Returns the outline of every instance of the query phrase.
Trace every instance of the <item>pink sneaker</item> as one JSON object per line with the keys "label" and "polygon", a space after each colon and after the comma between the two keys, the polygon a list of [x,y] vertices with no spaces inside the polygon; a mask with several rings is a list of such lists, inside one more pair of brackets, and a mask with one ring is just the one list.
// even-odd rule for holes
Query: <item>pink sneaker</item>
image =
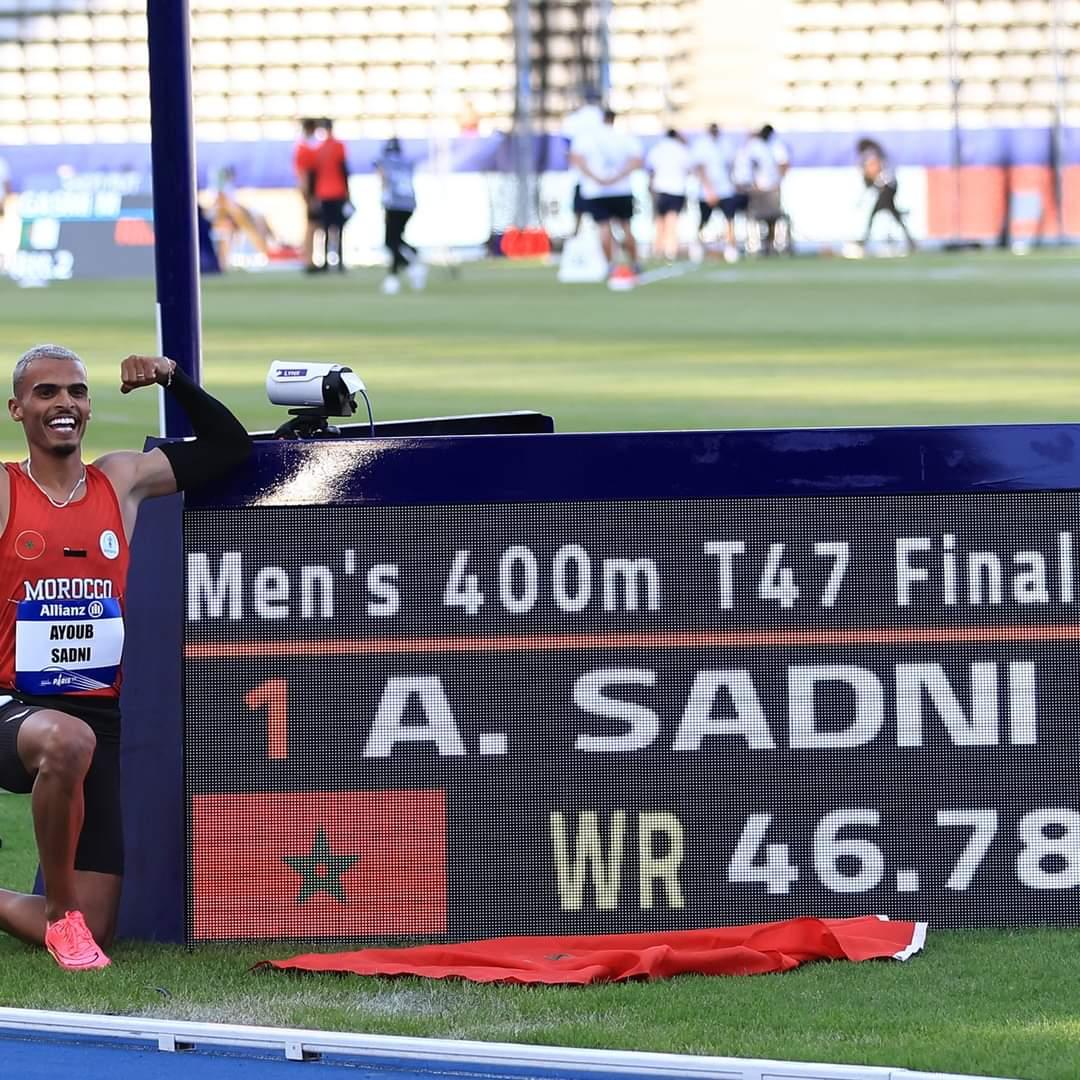
{"label": "pink sneaker", "polygon": [[111,961],[96,942],[81,913],[77,911],[68,911],[63,919],[47,924],[44,944],[61,968],[72,971],[103,968],[109,965]]}

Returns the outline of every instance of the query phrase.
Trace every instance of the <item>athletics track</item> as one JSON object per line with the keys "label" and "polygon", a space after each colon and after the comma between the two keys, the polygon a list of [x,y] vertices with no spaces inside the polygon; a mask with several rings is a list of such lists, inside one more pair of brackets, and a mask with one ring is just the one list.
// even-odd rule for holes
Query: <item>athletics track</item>
{"label": "athletics track", "polygon": [[83,1080],[273,1080],[332,1080],[336,1076],[358,1080],[664,1080],[911,1080],[974,1080],[978,1078],[873,1066],[855,1066],[565,1048],[264,1028],[0,1008],[0,1079],[5,1080],[54,1080],[61,1077]]}

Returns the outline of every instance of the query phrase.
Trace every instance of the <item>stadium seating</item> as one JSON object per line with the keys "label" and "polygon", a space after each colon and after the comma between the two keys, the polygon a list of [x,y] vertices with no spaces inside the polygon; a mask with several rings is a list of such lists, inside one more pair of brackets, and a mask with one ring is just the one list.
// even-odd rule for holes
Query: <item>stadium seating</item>
{"label": "stadium seating", "polygon": [[792,0],[786,6],[787,18],[783,46],[783,77],[776,106],[786,130],[928,127],[948,127],[952,122],[955,83],[960,122],[965,128],[1053,123],[1057,109],[1080,106],[1080,79],[1058,81],[1056,61],[1080,74],[1075,55],[1080,42],[1080,2],[1076,0],[959,0],[954,6],[947,0]]}
{"label": "stadium seating", "polygon": [[[480,133],[509,128],[515,107],[513,0],[191,0],[196,131],[201,140],[292,139],[299,115],[333,115],[344,137],[420,136],[459,130],[465,116]],[[969,127],[1050,124],[1059,109],[1080,107],[1080,0],[826,0],[784,0],[778,6],[776,90],[764,111],[786,130],[950,127],[956,82],[961,123]],[[148,131],[145,0],[0,0],[0,143],[146,140]],[[609,0],[610,103],[641,131],[658,130],[696,104],[704,116],[713,106],[691,101],[696,24],[716,16],[712,7],[687,0]],[[581,102],[582,29],[595,24],[603,0],[532,0],[534,91],[544,93],[541,125],[557,131],[563,114]]]}
{"label": "stadium seating", "polygon": [[[344,137],[425,136],[435,125],[451,133],[468,113],[480,131],[507,130],[513,117],[515,80],[512,6],[505,0],[190,0],[196,130],[199,139],[292,139],[299,115],[333,116]],[[146,141],[148,132],[145,0],[0,0],[0,144],[65,141]],[[691,33],[689,0],[611,0],[611,100],[643,126],[658,128],[685,97],[685,60]],[[532,81],[544,87],[546,126],[557,130],[563,113],[580,103],[581,79],[576,65],[583,13],[596,10],[578,0],[547,0],[542,16],[535,1],[531,13],[535,65],[541,28],[546,27],[545,78]]]}

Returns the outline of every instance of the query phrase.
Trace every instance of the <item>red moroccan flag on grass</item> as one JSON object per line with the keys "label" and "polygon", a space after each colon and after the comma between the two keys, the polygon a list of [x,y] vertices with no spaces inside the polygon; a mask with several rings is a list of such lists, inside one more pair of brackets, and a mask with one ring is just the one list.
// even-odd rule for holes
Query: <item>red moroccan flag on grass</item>
{"label": "red moroccan flag on grass", "polygon": [[903,960],[921,950],[925,939],[926,923],[896,922],[870,916],[844,919],[801,918],[786,921],[717,929],[594,936],[501,938],[450,945],[435,945],[396,949],[367,949],[356,952],[300,955],[287,960],[261,962],[257,968],[380,975],[414,975],[433,978],[457,977],[477,982],[572,984],[633,979],[660,979],[682,974],[740,975],[782,972],[812,960],[827,959],[857,961],[882,958]]}
{"label": "red moroccan flag on grass", "polygon": [[354,937],[388,935],[421,936],[446,932],[447,919],[445,794],[440,790],[199,795],[192,798],[193,937],[197,940],[284,937]]}

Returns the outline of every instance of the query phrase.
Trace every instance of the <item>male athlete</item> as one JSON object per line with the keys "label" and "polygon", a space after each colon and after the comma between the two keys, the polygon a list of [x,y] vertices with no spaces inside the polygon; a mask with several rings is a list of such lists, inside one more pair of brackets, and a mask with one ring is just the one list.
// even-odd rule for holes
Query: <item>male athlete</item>
{"label": "male athlete", "polygon": [[615,268],[615,243],[613,225],[619,226],[621,247],[625,250],[633,274],[638,273],[638,257],[636,243],[630,224],[634,211],[632,176],[644,163],[643,149],[637,138],[614,128],[616,114],[610,109],[605,109],[601,126],[579,134],[570,146],[569,161],[582,175],[582,194],[588,202],[588,210],[599,230],[602,248],[611,273]]}
{"label": "male athlete", "polygon": [[85,367],[77,354],[56,345],[40,345],[25,353],[15,366],[9,413],[24,429],[29,457],[0,467],[0,787],[31,795],[32,816],[44,886],[44,897],[0,890],[0,929],[32,943],[43,944],[63,969],[98,969],[111,963],[104,951],[114,933],[123,871],[119,761],[120,721],[118,702],[130,540],[140,501],[202,484],[246,460],[252,441],[233,415],[164,357],[130,356],[121,363],[121,391],[162,384],[187,414],[197,438],[142,452],[118,451],[85,466],[80,447],[92,411]]}

